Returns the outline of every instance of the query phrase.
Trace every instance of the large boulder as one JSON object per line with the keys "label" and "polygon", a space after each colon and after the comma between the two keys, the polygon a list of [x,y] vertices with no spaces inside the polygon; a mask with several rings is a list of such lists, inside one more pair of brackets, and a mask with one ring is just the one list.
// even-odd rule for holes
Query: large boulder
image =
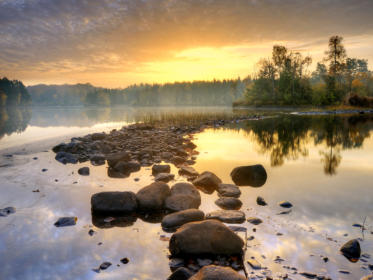
{"label": "large boulder", "polygon": [[192,276],[189,280],[244,280],[247,278],[242,275],[241,275],[231,268],[230,267],[226,267],[211,265],[207,266],[204,266],[201,270],[200,268],[199,272]]}
{"label": "large boulder", "polygon": [[188,209],[194,208],[198,209],[201,203],[201,197],[199,192],[192,184],[188,183],[177,183],[172,186],[170,196],[166,198],[165,204],[165,208],[172,211],[180,211]]}
{"label": "large boulder", "polygon": [[107,158],[107,162],[109,166],[110,167],[114,168],[117,163],[121,161],[123,162],[130,161],[131,158],[130,157],[129,153],[125,152],[119,152],[121,153],[112,154],[108,155]]}
{"label": "large boulder", "polygon": [[211,212],[207,214],[206,215],[206,219],[216,219],[222,221],[220,222],[229,223],[243,223],[245,220],[245,213],[241,211],[237,210],[219,210]]}
{"label": "large boulder", "polygon": [[139,162],[135,161],[130,161],[126,162],[124,161],[120,161],[115,164],[114,169],[119,172],[123,174],[129,174],[132,172],[136,172],[140,170],[141,166]]}
{"label": "large boulder", "polygon": [[236,185],[241,186],[245,186],[260,187],[265,184],[267,178],[267,174],[266,171],[262,165],[258,164],[259,165],[246,166],[242,166],[234,168],[230,174],[233,181]]}
{"label": "large boulder", "polygon": [[169,185],[163,182],[155,182],[139,190],[136,195],[138,203],[139,209],[144,211],[153,210],[161,210],[164,208],[164,204],[166,199],[170,194],[170,190]]}
{"label": "large boulder", "polygon": [[91,203],[92,211],[98,213],[131,213],[136,211],[138,206],[136,196],[133,192],[100,192],[92,195],[91,199]]}
{"label": "large boulder", "polygon": [[205,215],[202,211],[195,209],[189,209],[181,211],[173,213],[172,213],[164,217],[161,224],[163,228],[169,229],[179,227],[187,223],[196,221],[200,221],[204,220]]}
{"label": "large boulder", "polygon": [[344,256],[348,259],[353,262],[355,262],[359,259],[361,254],[361,250],[359,242],[357,239],[352,239],[343,245],[340,250]]}
{"label": "large boulder", "polygon": [[180,168],[178,172],[181,175],[185,175],[189,177],[196,177],[200,174],[192,167],[188,166],[180,166]]}
{"label": "large boulder", "polygon": [[244,243],[244,241],[230,229],[221,222],[214,220],[207,220],[209,221],[193,222],[185,224],[174,233],[170,239],[169,248],[171,255],[175,256],[182,255],[196,255],[201,254],[226,255],[241,254]]}
{"label": "large boulder", "polygon": [[241,191],[240,190],[236,185],[230,184],[219,184],[217,189],[219,196],[226,197],[233,197],[237,198],[241,195]]}
{"label": "large boulder", "polygon": [[194,180],[193,179],[193,184],[198,187],[203,191],[206,193],[211,193],[218,188],[218,185],[223,182],[213,173],[208,171],[206,171],[202,173]]}
{"label": "large boulder", "polygon": [[170,173],[171,167],[170,169],[170,165],[153,165],[152,170],[152,175],[156,175],[160,173]]}

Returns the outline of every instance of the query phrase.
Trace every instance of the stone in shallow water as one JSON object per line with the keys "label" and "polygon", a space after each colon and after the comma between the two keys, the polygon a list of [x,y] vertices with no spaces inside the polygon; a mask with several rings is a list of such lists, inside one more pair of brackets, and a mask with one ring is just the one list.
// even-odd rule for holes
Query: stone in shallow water
{"label": "stone in shallow water", "polygon": [[208,193],[212,193],[217,189],[219,184],[222,182],[214,173],[207,171],[206,171],[202,173],[194,180],[193,179],[193,184],[201,189],[203,192]]}
{"label": "stone in shallow water", "polygon": [[77,217],[62,217],[57,220],[54,225],[57,227],[61,227],[70,226],[76,225],[77,219]]}
{"label": "stone in shallow water", "polygon": [[89,159],[90,159],[92,165],[97,166],[104,165],[105,163],[105,156],[101,154],[95,154],[91,155]]}
{"label": "stone in shallow water", "polygon": [[0,209],[0,217],[5,217],[16,212],[16,209],[13,207],[5,207],[7,208]]}
{"label": "stone in shallow water", "polygon": [[82,175],[83,176],[87,176],[90,174],[90,170],[89,167],[83,167],[78,170],[78,174]]}
{"label": "stone in shallow water", "polygon": [[157,175],[159,173],[170,173],[171,167],[170,169],[170,165],[153,165],[152,170],[152,175]]}
{"label": "stone in shallow water", "polygon": [[177,269],[166,279],[169,280],[185,280],[190,279],[190,278],[193,274],[193,272],[188,269],[184,267],[181,267]]}
{"label": "stone in shallow water", "polygon": [[219,210],[211,212],[207,214],[206,215],[206,219],[216,219],[222,221],[220,222],[229,223],[243,223],[245,220],[245,213],[241,211],[235,210]]}
{"label": "stone in shallow water", "polygon": [[263,221],[261,219],[253,217],[249,217],[247,220],[248,222],[254,225],[258,225],[262,223]]}
{"label": "stone in shallow water", "polygon": [[108,268],[112,265],[110,262],[105,262],[101,264],[99,268],[102,270],[106,270]]}
{"label": "stone in shallow water", "polygon": [[170,189],[168,185],[166,183],[162,182],[155,182],[139,190],[136,195],[138,203],[139,209],[144,211],[155,210],[161,210],[164,208],[164,204],[166,199],[170,194]]}
{"label": "stone in shallow water", "polygon": [[155,181],[159,181],[167,183],[172,180],[173,180],[175,176],[174,174],[166,173],[158,173],[155,177]]}
{"label": "stone in shallow water", "polygon": [[266,171],[262,165],[258,164],[259,165],[243,166],[237,167],[233,169],[230,175],[234,183],[239,186],[245,186],[260,187],[265,184],[265,183],[267,179],[267,175]]}
{"label": "stone in shallow water", "polygon": [[78,160],[76,156],[70,153],[65,152],[61,151],[62,152],[58,152],[55,157],[56,160],[64,164],[70,163],[75,164],[79,161]]}
{"label": "stone in shallow water", "polygon": [[212,265],[208,265],[210,266],[205,266],[196,274],[189,279],[192,280],[213,280],[211,279],[218,280],[244,280],[247,278],[242,275],[241,275],[231,268],[229,267],[224,267]]}
{"label": "stone in shallow water", "polygon": [[243,240],[230,229],[221,222],[214,220],[207,220],[209,221],[193,222],[185,224],[175,233],[171,236],[169,247],[172,256],[192,254],[191,255],[201,254],[224,255],[241,254],[244,243]]}
{"label": "stone in shallow water", "polygon": [[181,166],[178,172],[180,175],[193,176],[197,177],[199,174],[193,167],[187,166]]}
{"label": "stone in shallow water", "polygon": [[287,201],[281,201],[280,203],[279,201],[279,206],[283,207],[284,208],[290,208],[294,206],[289,202]]}
{"label": "stone in shallow water", "polygon": [[217,190],[219,194],[219,196],[226,197],[233,197],[237,198],[241,195],[241,191],[240,190],[236,185],[230,184],[219,184]]}
{"label": "stone in shallow water", "polygon": [[91,201],[92,212],[103,213],[131,213],[136,211],[138,206],[137,201],[136,195],[132,192],[101,192],[93,195],[92,194]]}
{"label": "stone in shallow water", "polygon": [[359,260],[361,254],[361,250],[359,242],[357,239],[352,239],[343,245],[340,250],[344,256],[352,262],[355,262]]}
{"label": "stone in shallow water", "polygon": [[125,162],[130,160],[130,155],[126,152],[119,152],[121,153],[112,154],[108,155],[107,158],[107,162],[109,166],[113,168],[117,163],[121,161]]}
{"label": "stone in shallow water", "polygon": [[242,203],[239,199],[232,197],[221,197],[215,201],[215,204],[219,206],[221,208],[227,210],[237,210],[241,208],[242,204]]}
{"label": "stone in shallow water", "polygon": [[267,204],[263,197],[258,196],[256,200],[257,204],[261,206],[266,206]]}
{"label": "stone in shallow water", "polygon": [[256,260],[254,259],[251,259],[247,260],[247,262],[251,267],[253,269],[258,270],[262,268],[261,264]]}
{"label": "stone in shallow water", "polygon": [[204,220],[204,214],[202,211],[195,209],[189,209],[177,212],[168,215],[164,217],[161,224],[163,228],[173,228],[182,226],[184,224],[191,222]]}
{"label": "stone in shallow water", "polygon": [[165,208],[172,211],[180,211],[193,208],[198,209],[201,203],[201,197],[199,192],[192,184],[188,183],[177,183],[171,187],[170,196],[166,198],[165,204]]}

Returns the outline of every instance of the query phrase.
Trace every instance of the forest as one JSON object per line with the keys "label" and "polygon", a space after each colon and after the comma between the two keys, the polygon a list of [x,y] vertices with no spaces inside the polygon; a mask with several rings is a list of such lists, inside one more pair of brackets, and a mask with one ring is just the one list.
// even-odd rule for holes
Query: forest
{"label": "forest", "polygon": [[15,106],[26,105],[30,104],[31,100],[31,98],[26,88],[21,81],[15,80],[12,81],[4,77],[5,78],[0,78],[0,107]]}
{"label": "forest", "polygon": [[328,43],[328,48],[322,61],[317,63],[315,71],[311,72],[308,69],[312,62],[312,58],[290,50],[284,46],[278,45],[273,46],[272,57],[267,59],[261,59],[258,64],[259,69],[246,91],[244,99],[234,103],[237,105],[313,105],[318,106],[348,104],[362,106],[372,106],[373,86],[373,76],[372,72],[368,70],[368,61],[364,59],[352,58],[348,57],[346,50],[343,44],[343,37],[337,36],[331,36]]}
{"label": "forest", "polygon": [[32,99],[33,105],[54,105],[58,106],[69,105],[84,105],[88,106],[92,105],[107,106],[121,105],[136,106],[176,106],[180,105],[187,106],[231,106],[234,101],[242,97],[250,81],[247,79],[243,80],[239,79],[225,80],[201,81],[168,83],[164,84],[145,84],[133,85],[123,89],[111,89],[96,87],[89,84],[63,85],[38,85],[27,87]]}

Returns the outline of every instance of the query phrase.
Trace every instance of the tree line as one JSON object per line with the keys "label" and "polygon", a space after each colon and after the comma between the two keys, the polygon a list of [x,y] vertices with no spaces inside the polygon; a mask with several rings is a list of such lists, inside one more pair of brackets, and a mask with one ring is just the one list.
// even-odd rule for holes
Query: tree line
{"label": "tree line", "polygon": [[140,106],[176,106],[180,105],[189,106],[217,106],[226,105],[230,106],[236,100],[242,97],[250,81],[247,79],[242,80],[238,79],[205,81],[181,82],[159,84],[145,84],[133,85],[123,89],[110,89],[93,86],[89,84],[63,85],[37,85],[28,87],[34,105],[87,105],[112,106],[117,105]]}
{"label": "tree line", "polygon": [[308,70],[312,62],[312,58],[290,50],[284,46],[278,45],[273,46],[272,57],[265,59],[261,59],[258,64],[259,68],[253,79],[253,81],[247,88],[244,99],[236,103],[236,105],[243,104],[256,105],[337,105],[346,102],[350,96],[356,95],[361,96],[373,96],[373,76],[372,72],[368,70],[368,61],[365,59],[351,58],[347,56],[346,50],[343,44],[343,38],[339,36],[333,36],[329,38],[328,49],[325,53],[325,57],[322,61],[317,63],[316,71],[311,72]]}
{"label": "tree line", "polygon": [[31,98],[26,88],[21,81],[15,80],[10,80],[5,77],[4,78],[0,78],[0,107],[13,106],[27,105],[31,102]]}

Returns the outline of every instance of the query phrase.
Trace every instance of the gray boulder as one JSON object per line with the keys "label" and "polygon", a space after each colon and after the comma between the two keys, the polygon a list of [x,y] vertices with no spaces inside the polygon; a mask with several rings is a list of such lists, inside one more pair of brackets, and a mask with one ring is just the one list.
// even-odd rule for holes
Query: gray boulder
{"label": "gray boulder", "polygon": [[243,223],[245,220],[245,213],[241,211],[235,210],[219,210],[211,212],[207,214],[206,215],[206,219],[216,219],[222,221],[220,222],[229,223]]}
{"label": "gray boulder", "polygon": [[205,215],[202,211],[195,209],[188,209],[186,210],[181,211],[173,213],[172,213],[164,217],[161,224],[163,228],[174,228],[182,226],[184,224],[191,222],[204,220]]}
{"label": "gray boulder", "polygon": [[225,255],[239,254],[242,253],[242,248],[244,244],[243,240],[230,229],[221,222],[214,220],[208,220],[210,221],[193,222],[185,224],[174,233],[170,239],[169,248],[171,255],[175,256],[193,254],[191,255],[202,254]]}
{"label": "gray boulder", "polygon": [[217,190],[220,196],[225,197],[233,197],[237,198],[241,195],[241,191],[240,190],[236,185],[230,184],[219,184]]}
{"label": "gray boulder", "polygon": [[92,211],[98,213],[131,213],[136,211],[138,206],[136,196],[133,192],[100,192],[92,195],[91,199],[91,203]]}
{"label": "gray boulder", "polygon": [[170,196],[166,198],[165,204],[165,208],[172,211],[180,211],[188,209],[194,208],[198,209],[201,203],[201,197],[199,192],[192,184],[188,183],[178,183],[172,186]]}
{"label": "gray boulder", "polygon": [[247,278],[242,275],[241,275],[231,268],[230,267],[226,267],[211,265],[207,266],[206,266],[199,270],[199,272],[194,275],[190,278],[188,279],[193,280],[244,280]]}
{"label": "gray boulder", "polygon": [[227,210],[237,210],[241,208],[242,204],[241,200],[238,199],[233,197],[221,197],[215,201],[215,204],[219,206],[221,208]]}
{"label": "gray boulder", "polygon": [[140,210],[148,211],[149,210],[161,210],[164,208],[164,204],[166,199],[170,194],[170,189],[168,185],[166,183],[162,182],[155,182],[139,190],[136,195],[138,203]]}
{"label": "gray boulder", "polygon": [[265,184],[265,183],[267,179],[267,175],[266,171],[262,165],[258,164],[259,165],[246,166],[242,166],[234,168],[230,174],[233,181],[236,185],[241,186],[245,186],[260,187]]}

